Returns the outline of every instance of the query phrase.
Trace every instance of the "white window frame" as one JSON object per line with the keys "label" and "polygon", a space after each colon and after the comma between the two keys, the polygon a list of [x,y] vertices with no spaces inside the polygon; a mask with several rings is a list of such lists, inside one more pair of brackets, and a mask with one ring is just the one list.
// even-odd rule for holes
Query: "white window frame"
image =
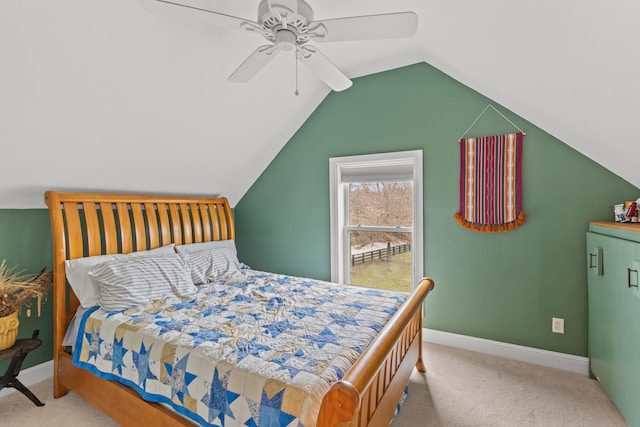
{"label": "white window frame", "polygon": [[[349,231],[354,230],[406,232],[411,232],[412,238],[411,246],[412,262],[412,290],[423,276],[423,185],[422,150],[409,151],[330,158],[330,215],[331,245],[331,279],[333,283],[348,284],[350,273],[350,263],[348,254],[350,254]],[[349,202],[347,186],[342,177],[350,174],[354,171],[360,172],[365,171],[370,182],[378,181],[394,181],[393,172],[394,168],[400,171],[403,178],[397,181],[405,179],[408,169],[412,175],[413,200],[412,228],[348,226]],[[376,170],[386,170],[378,176]]]}

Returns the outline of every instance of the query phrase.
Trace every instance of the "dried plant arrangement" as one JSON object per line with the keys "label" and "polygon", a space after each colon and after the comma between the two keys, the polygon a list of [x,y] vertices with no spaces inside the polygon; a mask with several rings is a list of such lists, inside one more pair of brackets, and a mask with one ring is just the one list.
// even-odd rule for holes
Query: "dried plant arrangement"
{"label": "dried plant arrangement", "polygon": [[31,314],[31,305],[35,299],[37,302],[37,313],[39,317],[41,313],[41,305],[53,283],[52,279],[53,275],[51,271],[47,271],[45,266],[36,276],[25,274],[20,271],[16,272],[14,268],[7,267],[4,259],[0,265],[0,317],[8,316],[26,306],[28,318]]}

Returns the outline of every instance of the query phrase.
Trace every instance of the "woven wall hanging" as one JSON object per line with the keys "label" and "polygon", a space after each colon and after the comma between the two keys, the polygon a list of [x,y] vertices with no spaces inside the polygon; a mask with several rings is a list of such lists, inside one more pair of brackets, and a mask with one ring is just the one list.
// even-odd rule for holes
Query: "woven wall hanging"
{"label": "woven wall hanging", "polygon": [[524,132],[489,136],[468,138],[460,137],[460,192],[459,211],[454,217],[464,227],[479,232],[495,232],[512,230],[523,224],[526,218],[522,208],[522,147]]}

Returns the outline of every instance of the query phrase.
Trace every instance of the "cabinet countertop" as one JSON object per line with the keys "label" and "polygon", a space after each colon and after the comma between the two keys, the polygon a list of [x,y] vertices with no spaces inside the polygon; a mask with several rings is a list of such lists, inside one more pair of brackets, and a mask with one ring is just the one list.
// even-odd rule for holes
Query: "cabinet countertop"
{"label": "cabinet countertop", "polygon": [[608,222],[597,222],[590,222],[589,231],[613,237],[620,238],[640,243],[640,223],[630,223]]}
{"label": "cabinet countertop", "polygon": [[632,223],[610,222],[601,222],[593,221],[589,224],[605,227],[615,228],[628,231],[640,232],[640,223]]}

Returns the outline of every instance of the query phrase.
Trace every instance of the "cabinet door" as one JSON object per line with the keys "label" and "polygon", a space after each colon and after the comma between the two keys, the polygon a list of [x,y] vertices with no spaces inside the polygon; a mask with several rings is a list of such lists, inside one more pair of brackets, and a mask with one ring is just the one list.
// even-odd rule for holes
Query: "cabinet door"
{"label": "cabinet door", "polygon": [[616,382],[610,394],[618,407],[629,423],[634,426],[640,425],[640,361],[640,294],[634,285],[638,283],[638,269],[637,265],[640,260],[640,243],[618,239],[617,243],[618,251],[613,253],[620,257],[611,262],[616,266],[611,276],[614,293],[614,309],[616,313],[614,329],[619,341],[615,350],[616,375],[614,377]]}
{"label": "cabinet door", "polygon": [[[593,233],[587,234],[588,271],[589,331],[589,349],[591,370],[631,425],[640,425],[640,408],[637,397],[640,393],[640,290],[632,286],[639,281],[636,270],[640,255],[640,243]],[[598,248],[602,249],[602,257],[597,261],[602,263],[602,274],[598,275],[598,269],[594,267],[594,253],[599,253]]]}
{"label": "cabinet door", "polygon": [[591,372],[599,379],[604,378],[611,378],[611,366],[613,343],[613,336],[609,333],[608,329],[613,322],[612,301],[612,296],[605,279],[609,266],[605,259],[605,254],[609,256],[609,248],[604,249],[607,244],[607,237],[599,234],[587,233],[588,299],[589,327],[589,355]]}

